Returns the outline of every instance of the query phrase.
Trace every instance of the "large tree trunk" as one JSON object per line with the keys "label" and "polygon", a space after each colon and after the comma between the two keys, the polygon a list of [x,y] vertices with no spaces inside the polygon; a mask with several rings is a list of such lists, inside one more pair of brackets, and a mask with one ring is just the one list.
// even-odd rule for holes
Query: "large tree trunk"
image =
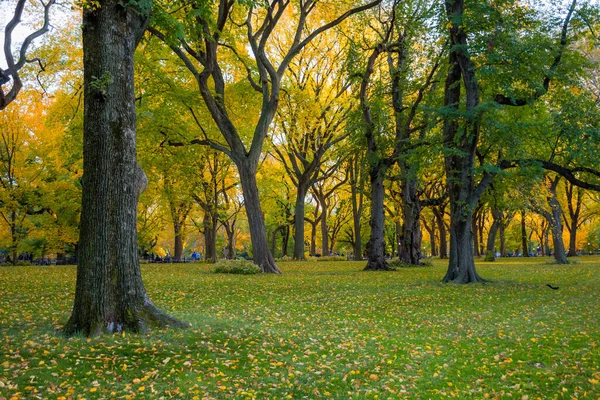
{"label": "large tree trunk", "polygon": [[370,222],[371,236],[366,246],[367,264],[364,270],[390,270],[385,258],[385,244],[384,221],[384,198],[385,192],[383,184],[383,180],[385,175],[386,169],[380,162],[377,165],[373,166],[370,172],[371,190],[371,211]]}
{"label": "large tree trunk", "polygon": [[447,272],[443,280],[445,282],[466,283],[484,281],[477,273],[474,267],[472,232],[472,226],[469,218],[459,217],[452,218],[451,214],[452,221],[450,229],[450,244],[449,267]]}
{"label": "large tree trunk", "polygon": [[[413,265],[419,265],[421,257],[422,234],[420,224],[421,205],[417,193],[417,182],[412,179],[404,177],[401,182],[402,186],[402,207],[403,219],[402,232],[400,240],[399,253],[399,257],[402,262]],[[403,174],[409,175],[409,165],[403,165]]]}
{"label": "large tree trunk", "polygon": [[134,50],[144,30],[143,11],[125,7],[119,0],[106,0],[97,8],[84,10],[83,24],[84,72],[84,174],[82,180],[82,206],[77,277],[74,306],[71,316],[63,329],[66,334],[81,333],[88,336],[109,332],[133,331],[144,332],[152,326],[170,326],[183,327],[187,325],[159,310],[148,297],[142,281],[138,257],[136,224],[138,197],[147,185],[147,179],[136,160],[136,117],[134,87]]}
{"label": "large tree trunk", "polygon": [[260,266],[263,272],[268,273],[281,273],[275,262],[269,249],[264,220],[264,216],[261,208],[256,178],[256,166],[250,161],[238,166],[239,173],[245,204],[246,213],[249,225],[254,263]]}

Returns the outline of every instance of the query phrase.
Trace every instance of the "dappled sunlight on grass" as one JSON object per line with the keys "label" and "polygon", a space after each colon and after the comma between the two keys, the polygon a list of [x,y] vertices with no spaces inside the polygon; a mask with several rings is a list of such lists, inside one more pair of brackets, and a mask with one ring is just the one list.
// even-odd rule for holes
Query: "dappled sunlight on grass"
{"label": "dappled sunlight on grass", "polygon": [[[600,257],[581,257],[573,265],[554,265],[549,258],[511,259],[478,264],[478,272],[491,283],[468,285],[440,284],[447,264],[437,259],[432,267],[404,268],[394,272],[363,272],[364,262],[281,262],[282,276],[249,276],[210,274],[208,264],[144,265],[141,270],[150,296],[159,307],[192,324],[190,330],[153,332],[146,336],[126,334],[89,339],[78,337],[65,340],[56,331],[67,320],[72,305],[75,277],[75,267],[34,267],[0,268],[0,397],[43,398],[149,398],[153,397],[206,398],[338,398],[426,398],[453,397],[498,398],[510,395],[514,398],[597,398],[600,394],[600,315]],[[561,287],[551,291],[545,283]]]}

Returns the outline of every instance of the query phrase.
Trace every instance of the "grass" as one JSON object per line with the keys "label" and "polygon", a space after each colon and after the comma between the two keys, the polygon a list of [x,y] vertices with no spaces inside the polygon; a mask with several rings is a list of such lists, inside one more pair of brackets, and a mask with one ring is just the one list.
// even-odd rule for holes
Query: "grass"
{"label": "grass", "polygon": [[[363,262],[278,263],[285,274],[281,276],[214,275],[206,265],[147,265],[142,268],[147,290],[156,304],[193,325],[189,330],[152,332],[147,336],[124,334],[89,339],[81,337],[65,339],[56,332],[68,318],[74,295],[75,267],[0,267],[0,398],[171,398],[256,399],[279,398],[309,399],[486,398],[549,399],[575,398],[600,399],[600,257],[583,257],[576,265],[560,266],[550,264],[549,259],[514,259],[478,264],[478,273],[494,282],[464,286],[439,283],[445,272],[445,262],[436,260],[431,268],[404,268],[394,272],[362,272]],[[560,290],[550,290],[545,283],[560,286]]]}

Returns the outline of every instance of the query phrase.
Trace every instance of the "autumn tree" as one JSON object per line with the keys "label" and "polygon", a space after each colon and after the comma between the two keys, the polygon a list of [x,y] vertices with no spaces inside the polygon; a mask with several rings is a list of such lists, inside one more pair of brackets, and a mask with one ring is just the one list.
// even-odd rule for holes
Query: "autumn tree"
{"label": "autumn tree", "polygon": [[[321,13],[315,18],[311,18],[321,4],[317,1],[311,0],[295,3],[283,0],[273,0],[267,3],[249,2],[240,3],[230,0],[222,0],[216,5],[200,2],[163,4],[164,12],[157,16],[150,32],[164,42],[178,56],[194,77],[203,100],[225,143],[203,137],[198,143],[208,145],[228,155],[236,164],[244,196],[246,213],[250,229],[254,262],[266,272],[280,273],[269,251],[267,237],[256,179],[256,174],[264,143],[279,104],[282,81],[293,59],[310,43],[317,37],[355,14],[378,5],[381,0],[375,1],[349,9],[333,19],[321,25],[325,14]],[[262,103],[258,111],[259,117],[250,137],[244,137],[235,123],[227,106],[226,88],[229,76],[222,61],[222,54],[228,50],[239,58],[242,68],[247,71],[247,79],[252,89],[259,93]],[[288,35],[293,32],[290,42],[284,44],[286,50],[279,52],[283,57],[274,57],[271,49],[278,34]],[[174,29],[178,36],[174,37],[167,34],[168,29]]]}
{"label": "autumn tree", "polygon": [[345,122],[351,109],[348,90],[350,85],[344,75],[343,64],[338,63],[346,51],[345,46],[339,42],[340,37],[332,35],[329,39],[322,35],[316,39],[290,63],[290,77],[286,83],[286,90],[275,118],[275,132],[271,139],[277,142],[273,147],[275,153],[283,164],[296,189],[296,198],[294,210],[294,242],[293,259],[304,260],[304,219],[305,199],[310,188],[319,180],[327,179],[330,174],[323,166],[327,153],[331,153],[335,145],[345,139],[349,133],[345,129]]}
{"label": "autumn tree", "polygon": [[136,223],[138,198],[147,185],[147,179],[136,158],[136,117],[134,87],[134,51],[145,29],[149,9],[124,4],[120,1],[106,0],[98,7],[85,7],[83,13],[84,88],[84,124],[83,153],[84,163],[79,254],[74,306],[71,316],[63,329],[66,334],[82,333],[89,336],[100,334],[104,332],[145,331],[154,326],[172,326],[183,327],[187,325],[159,310],[149,298],[143,284],[139,265]]}
{"label": "autumn tree", "polygon": [[[419,264],[421,255],[420,204],[417,191],[418,182],[415,163],[411,158],[412,150],[423,141],[426,130],[426,121],[420,107],[434,81],[440,58],[439,50],[434,47],[423,47],[424,43],[419,42],[426,28],[433,5],[427,1],[402,2],[396,1],[387,5],[381,25],[374,34],[379,40],[369,54],[365,69],[361,75],[360,90],[360,101],[364,124],[371,189],[371,216],[370,221],[371,235],[366,249],[368,260],[366,270],[388,269],[384,248],[384,199],[385,195],[384,180],[390,168],[397,163],[400,169],[401,180],[403,228],[400,240],[402,244],[400,258],[410,264]],[[385,82],[373,82],[374,74],[385,74]],[[390,104],[387,108],[381,107],[381,103]]]}
{"label": "autumn tree", "polygon": [[[482,281],[475,269],[471,231],[473,212],[481,197],[493,179],[500,171],[524,163],[504,161],[502,150],[498,153],[496,165],[492,164],[487,168],[482,164],[483,173],[477,175],[476,158],[485,121],[484,116],[492,110],[501,110],[505,107],[513,108],[528,107],[549,91],[551,82],[555,78],[568,44],[568,33],[576,2],[572,2],[561,26],[558,42],[548,63],[547,52],[538,45],[550,40],[545,32],[531,32],[532,27],[540,27],[541,23],[531,11],[512,1],[507,1],[502,10],[495,4],[482,4],[475,2],[466,7],[464,0],[446,0],[445,5],[450,41],[449,68],[445,83],[444,113],[445,117],[443,136],[446,149],[445,161],[451,213],[450,236],[450,262],[444,281],[462,283]],[[528,48],[541,59],[539,63],[513,63],[514,68],[501,69],[492,62],[502,55],[519,61],[521,48]],[[483,70],[496,71],[497,83],[491,85],[496,94],[482,103],[482,95],[490,95],[482,91],[480,74],[482,70],[477,68],[478,63],[484,60],[490,61]],[[486,12],[491,18],[486,20],[479,18],[475,21],[469,18],[475,14],[479,17]],[[475,47],[476,40],[487,42],[487,46]],[[503,11],[508,9],[514,10],[511,15]],[[552,163],[546,163],[543,168],[550,167]],[[518,35],[529,31],[531,35]]]}

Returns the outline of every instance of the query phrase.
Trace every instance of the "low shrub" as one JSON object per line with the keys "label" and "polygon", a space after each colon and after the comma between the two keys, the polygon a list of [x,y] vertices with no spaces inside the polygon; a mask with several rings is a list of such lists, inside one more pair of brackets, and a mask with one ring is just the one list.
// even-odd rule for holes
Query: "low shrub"
{"label": "low shrub", "polygon": [[342,256],[321,256],[323,257],[318,257],[314,259],[317,261],[347,261],[346,257]]}
{"label": "low shrub", "polygon": [[243,260],[222,260],[215,263],[211,270],[212,274],[213,273],[236,274],[247,275],[257,274],[262,272],[261,268],[249,261]]}

